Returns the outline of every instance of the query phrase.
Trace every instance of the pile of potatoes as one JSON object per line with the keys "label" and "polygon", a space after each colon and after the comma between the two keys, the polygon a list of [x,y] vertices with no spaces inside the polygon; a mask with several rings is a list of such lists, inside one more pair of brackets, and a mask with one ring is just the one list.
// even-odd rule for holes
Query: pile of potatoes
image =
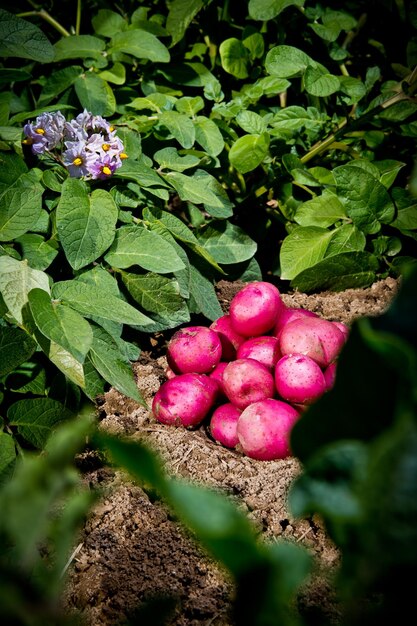
{"label": "pile of potatoes", "polygon": [[194,428],[207,421],[208,431],[214,440],[228,448],[235,449],[254,459],[275,460],[290,456],[290,431],[304,409],[333,387],[335,381],[337,359],[349,333],[348,326],[340,322],[329,321],[308,310],[286,306],[277,287],[267,281],[254,281],[244,286],[232,299],[228,313],[220,317],[209,326],[187,326],[176,331],[167,345],[167,379],[155,394],[152,404],[152,414],[162,424]]}

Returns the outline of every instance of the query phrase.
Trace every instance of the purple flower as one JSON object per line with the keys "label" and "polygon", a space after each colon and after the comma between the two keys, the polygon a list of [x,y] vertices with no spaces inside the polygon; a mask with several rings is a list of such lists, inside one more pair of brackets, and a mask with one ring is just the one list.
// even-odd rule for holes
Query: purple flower
{"label": "purple flower", "polygon": [[92,117],[89,128],[91,128],[93,132],[102,131],[106,134],[110,134],[111,133],[113,128],[110,123],[101,116],[97,115]]}
{"label": "purple flower", "polygon": [[91,125],[91,121],[93,118],[92,114],[85,109],[85,110],[76,117],[76,118],[65,124],[65,133],[66,137],[72,141],[86,140],[88,137],[87,128]]}
{"label": "purple flower", "polygon": [[61,112],[59,111],[52,113],[43,113],[36,118],[35,122],[26,124],[23,129],[27,139],[24,140],[25,143],[32,146],[32,152],[36,154],[41,154],[47,150],[50,151],[57,147],[61,142],[63,138],[65,123],[65,119]]}
{"label": "purple flower", "polygon": [[74,142],[65,142],[67,149],[62,155],[64,164],[67,168],[71,177],[77,177],[88,176],[90,172],[90,167],[94,158],[94,154],[90,153],[86,150],[86,143],[83,141],[78,141]]}
{"label": "purple flower", "polygon": [[103,180],[109,178],[114,172],[118,168],[117,163],[112,160],[108,155],[101,158],[98,158],[89,165],[89,170],[92,179],[98,179]]}
{"label": "purple flower", "polygon": [[[34,123],[29,123],[24,126],[24,132],[26,136],[24,143],[31,145],[33,153],[39,154],[59,148],[51,155],[66,167],[71,177],[103,180],[111,176],[122,164],[122,160],[127,158],[122,141],[116,136],[114,127],[100,115],[93,115],[85,109],[75,118],[68,122],[60,112],[52,113],[43,113],[37,117]],[[65,147],[61,155],[62,143]]]}

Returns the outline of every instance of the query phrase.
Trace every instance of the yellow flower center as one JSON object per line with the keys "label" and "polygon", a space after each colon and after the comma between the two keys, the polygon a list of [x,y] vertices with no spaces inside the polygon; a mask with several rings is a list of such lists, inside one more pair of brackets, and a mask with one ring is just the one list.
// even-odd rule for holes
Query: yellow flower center
{"label": "yellow flower center", "polygon": [[45,134],[45,130],[41,128],[38,128],[34,131],[38,134],[43,135]]}
{"label": "yellow flower center", "polygon": [[105,166],[102,169],[103,174],[105,174],[107,176],[111,175],[111,169],[109,167]]}
{"label": "yellow flower center", "polygon": [[116,129],[115,128],[114,126],[110,126],[109,129],[110,132],[112,132]]}
{"label": "yellow flower center", "polygon": [[105,142],[102,146],[102,148],[104,151],[108,151],[110,149],[110,145],[106,143]]}
{"label": "yellow flower center", "polygon": [[128,157],[128,155],[126,153],[122,152],[119,155],[121,160],[122,159],[127,159]]}
{"label": "yellow flower center", "polygon": [[26,145],[31,145],[33,142],[34,141],[30,138],[26,138],[21,142]]}
{"label": "yellow flower center", "polygon": [[73,165],[77,166],[81,166],[83,163],[83,162],[82,158],[78,156],[73,161]]}

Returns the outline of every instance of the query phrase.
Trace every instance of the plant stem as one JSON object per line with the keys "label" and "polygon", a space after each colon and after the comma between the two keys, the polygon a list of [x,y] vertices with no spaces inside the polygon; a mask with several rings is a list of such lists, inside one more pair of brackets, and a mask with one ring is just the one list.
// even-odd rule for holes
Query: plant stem
{"label": "plant stem", "polygon": [[[306,163],[322,152],[329,148],[339,137],[362,125],[366,121],[373,118],[384,110],[403,100],[409,100],[410,98],[402,89],[357,119],[349,121],[347,117],[339,124],[335,132],[330,135],[325,140],[318,142],[300,159],[302,163]],[[417,66],[404,81],[409,85],[411,93],[417,81]]]}
{"label": "plant stem", "polygon": [[81,0],[77,0],[77,7],[76,22],[75,31],[76,35],[79,35],[80,33],[81,18],[82,6]]}
{"label": "plant stem", "polygon": [[66,36],[70,36],[70,33],[58,22],[46,11],[43,9],[39,9],[41,10],[30,11],[18,14],[17,13],[18,17],[28,17],[33,16],[40,17],[43,19],[56,29],[61,35]]}

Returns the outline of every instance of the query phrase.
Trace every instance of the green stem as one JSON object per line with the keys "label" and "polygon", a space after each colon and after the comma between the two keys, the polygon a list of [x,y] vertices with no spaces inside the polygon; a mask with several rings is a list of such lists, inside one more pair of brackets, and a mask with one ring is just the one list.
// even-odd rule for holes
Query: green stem
{"label": "green stem", "polygon": [[[401,101],[410,98],[401,90],[357,119],[350,121],[346,118],[339,124],[335,132],[333,133],[323,141],[317,143],[300,159],[302,163],[306,163],[322,152],[329,148],[339,137],[350,132],[360,126],[366,121],[374,117],[386,109]],[[415,69],[406,81],[412,89],[414,77],[417,73]]]}
{"label": "green stem", "polygon": [[77,0],[77,9],[76,22],[75,31],[76,35],[79,35],[80,33],[81,19],[82,5],[81,0]]}
{"label": "green stem", "polygon": [[63,36],[70,36],[70,33],[58,22],[46,11],[43,8],[38,11],[30,11],[18,14],[16,14],[20,17],[26,17],[33,16],[40,17],[50,24],[53,27]]}

